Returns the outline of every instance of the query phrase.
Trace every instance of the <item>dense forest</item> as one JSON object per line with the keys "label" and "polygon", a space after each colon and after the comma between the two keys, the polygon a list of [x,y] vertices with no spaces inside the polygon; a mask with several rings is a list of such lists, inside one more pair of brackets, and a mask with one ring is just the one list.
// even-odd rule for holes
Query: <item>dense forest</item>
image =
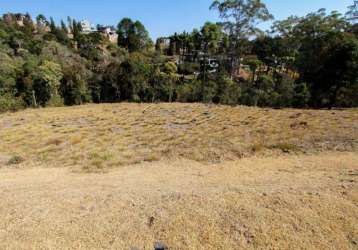
{"label": "dense forest", "polygon": [[269,12],[266,6],[259,0],[215,0],[210,8],[218,13],[222,21],[218,23],[207,22],[202,27],[191,32],[176,33],[169,37],[158,38],[156,42],[152,41],[145,27],[141,22],[125,18],[121,20],[116,28],[110,27],[110,32],[100,32],[107,28],[98,24],[96,29],[88,31],[84,29],[83,23],[71,18],[58,24],[42,15],[33,18],[29,14],[13,13],[4,14],[0,21],[0,111],[16,110],[28,107],[75,105],[92,102],[96,103],[109,102],[198,102],[256,106],[313,108],[358,107],[358,26],[350,24],[344,16],[336,12],[328,13],[323,9],[303,17],[293,16],[281,21],[274,21],[270,30],[265,32],[257,28],[260,22],[272,21],[274,17]]}

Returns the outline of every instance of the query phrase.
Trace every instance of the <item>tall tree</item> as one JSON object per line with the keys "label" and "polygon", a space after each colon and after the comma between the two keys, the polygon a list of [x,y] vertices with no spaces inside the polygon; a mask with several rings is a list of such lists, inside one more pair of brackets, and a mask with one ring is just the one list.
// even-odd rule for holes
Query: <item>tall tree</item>
{"label": "tall tree", "polygon": [[260,1],[262,0],[215,0],[210,8],[218,10],[221,18],[223,19],[223,26],[226,31],[229,35],[230,39],[230,51],[229,56],[231,60],[231,68],[232,74],[234,69],[238,63],[237,58],[241,58],[244,53],[245,44],[245,40],[257,34],[259,30],[257,26],[259,22],[266,21],[273,19],[273,17],[268,10],[265,4]]}
{"label": "tall tree", "polygon": [[222,36],[221,28],[219,25],[212,23],[208,22],[202,27],[201,32],[201,34],[205,52],[210,54],[214,54],[217,52]]}
{"label": "tall tree", "polygon": [[120,21],[120,22],[117,27],[118,39],[118,45],[125,48],[130,52],[133,52],[142,50],[147,48],[150,43],[150,40],[148,32],[140,21],[133,21],[129,18],[125,18]]}
{"label": "tall tree", "polygon": [[34,89],[36,93],[36,99],[39,104],[44,106],[48,104],[51,100],[56,102],[59,98],[58,90],[60,86],[60,81],[63,76],[62,70],[60,65],[54,62],[45,60],[38,68],[38,70],[33,73],[34,83]]}
{"label": "tall tree", "polygon": [[[344,31],[349,29],[349,25],[341,15],[336,12],[327,14],[324,8],[317,12],[309,14],[300,21],[293,29],[293,37],[299,43],[296,66],[300,74],[300,80],[308,84],[312,97],[311,105],[319,107],[326,106],[331,106],[335,105],[336,100],[341,84],[347,81],[342,81],[341,77],[345,76],[349,72],[354,72],[347,68],[355,66],[354,61],[354,54],[356,50],[354,39],[345,35]],[[341,53],[343,48],[345,49],[344,56]]]}

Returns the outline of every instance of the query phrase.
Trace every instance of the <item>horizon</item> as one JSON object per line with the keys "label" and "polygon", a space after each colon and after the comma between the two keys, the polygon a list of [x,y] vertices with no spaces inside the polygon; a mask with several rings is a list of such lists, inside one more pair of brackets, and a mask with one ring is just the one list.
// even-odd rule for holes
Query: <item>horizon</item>
{"label": "horizon", "polygon": [[[148,31],[151,38],[155,40],[159,37],[165,37],[177,33],[185,31],[190,32],[195,28],[199,28],[203,26],[206,21],[216,22],[220,20],[216,11],[208,9],[214,0],[182,0],[173,2],[169,2],[165,0],[157,0],[153,3],[145,0],[139,0],[121,3],[113,0],[108,0],[103,4],[88,3],[83,0],[72,2],[66,0],[54,3],[47,0],[39,2],[31,1],[24,2],[20,0],[5,0],[0,3],[0,11],[1,15],[9,12],[14,13],[29,13],[34,19],[38,14],[43,14],[48,18],[53,17],[57,24],[62,20],[66,21],[68,16],[79,21],[84,20],[90,21],[94,26],[98,24],[116,26],[121,19],[125,17],[141,21],[145,26]],[[353,0],[340,0],[339,2],[335,0],[318,0],[314,2],[307,0],[294,3],[281,0],[267,0],[263,1],[274,16],[276,20],[281,20],[286,18],[291,15],[304,16],[321,8],[325,8],[327,12],[336,11],[345,14],[349,5],[353,4]],[[270,28],[272,22],[267,22],[259,25],[261,29],[266,30]],[[151,13],[159,13],[154,15]],[[66,7],[71,5],[71,8]]]}

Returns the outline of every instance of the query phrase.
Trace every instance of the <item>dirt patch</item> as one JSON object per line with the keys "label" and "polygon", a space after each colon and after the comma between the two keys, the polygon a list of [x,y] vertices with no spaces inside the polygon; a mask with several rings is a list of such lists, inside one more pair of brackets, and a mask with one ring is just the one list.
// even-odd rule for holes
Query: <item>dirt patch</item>
{"label": "dirt patch", "polygon": [[130,249],[135,247],[139,249],[153,249],[154,244],[160,242],[170,249],[338,249],[348,250],[356,248],[358,232],[358,199],[358,155],[353,153],[342,153],[331,152],[312,156],[286,156],[262,158],[248,158],[232,162],[223,162],[210,166],[193,161],[183,160],[156,162],[123,167],[105,174],[75,174],[64,168],[37,168],[17,170],[0,170],[0,195],[1,199],[0,216],[0,249]]}
{"label": "dirt patch", "polygon": [[11,158],[11,156],[2,154],[0,154],[0,167],[3,166],[7,165],[7,164]]}

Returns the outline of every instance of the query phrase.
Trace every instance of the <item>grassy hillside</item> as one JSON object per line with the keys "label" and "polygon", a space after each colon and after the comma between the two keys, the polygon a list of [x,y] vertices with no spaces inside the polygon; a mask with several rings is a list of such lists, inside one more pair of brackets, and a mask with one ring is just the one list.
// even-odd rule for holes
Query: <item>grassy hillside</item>
{"label": "grassy hillside", "polygon": [[40,165],[55,167],[69,167],[83,171],[100,171],[125,165],[171,159],[183,158],[206,163],[215,163],[227,160],[234,160],[254,155],[275,155],[289,153],[312,153],[325,150],[342,151],[356,151],[358,147],[358,110],[302,110],[286,109],[280,110],[195,104],[106,104],[59,108],[50,108],[35,110],[28,110],[0,115],[0,164],[21,162],[23,166]]}
{"label": "grassy hillside", "polygon": [[153,249],[153,245],[159,241],[174,249],[358,249],[358,110],[304,110],[284,109],[280,110],[195,104],[124,104],[113,104],[41,109],[2,114],[0,118],[0,249],[136,249]]}

